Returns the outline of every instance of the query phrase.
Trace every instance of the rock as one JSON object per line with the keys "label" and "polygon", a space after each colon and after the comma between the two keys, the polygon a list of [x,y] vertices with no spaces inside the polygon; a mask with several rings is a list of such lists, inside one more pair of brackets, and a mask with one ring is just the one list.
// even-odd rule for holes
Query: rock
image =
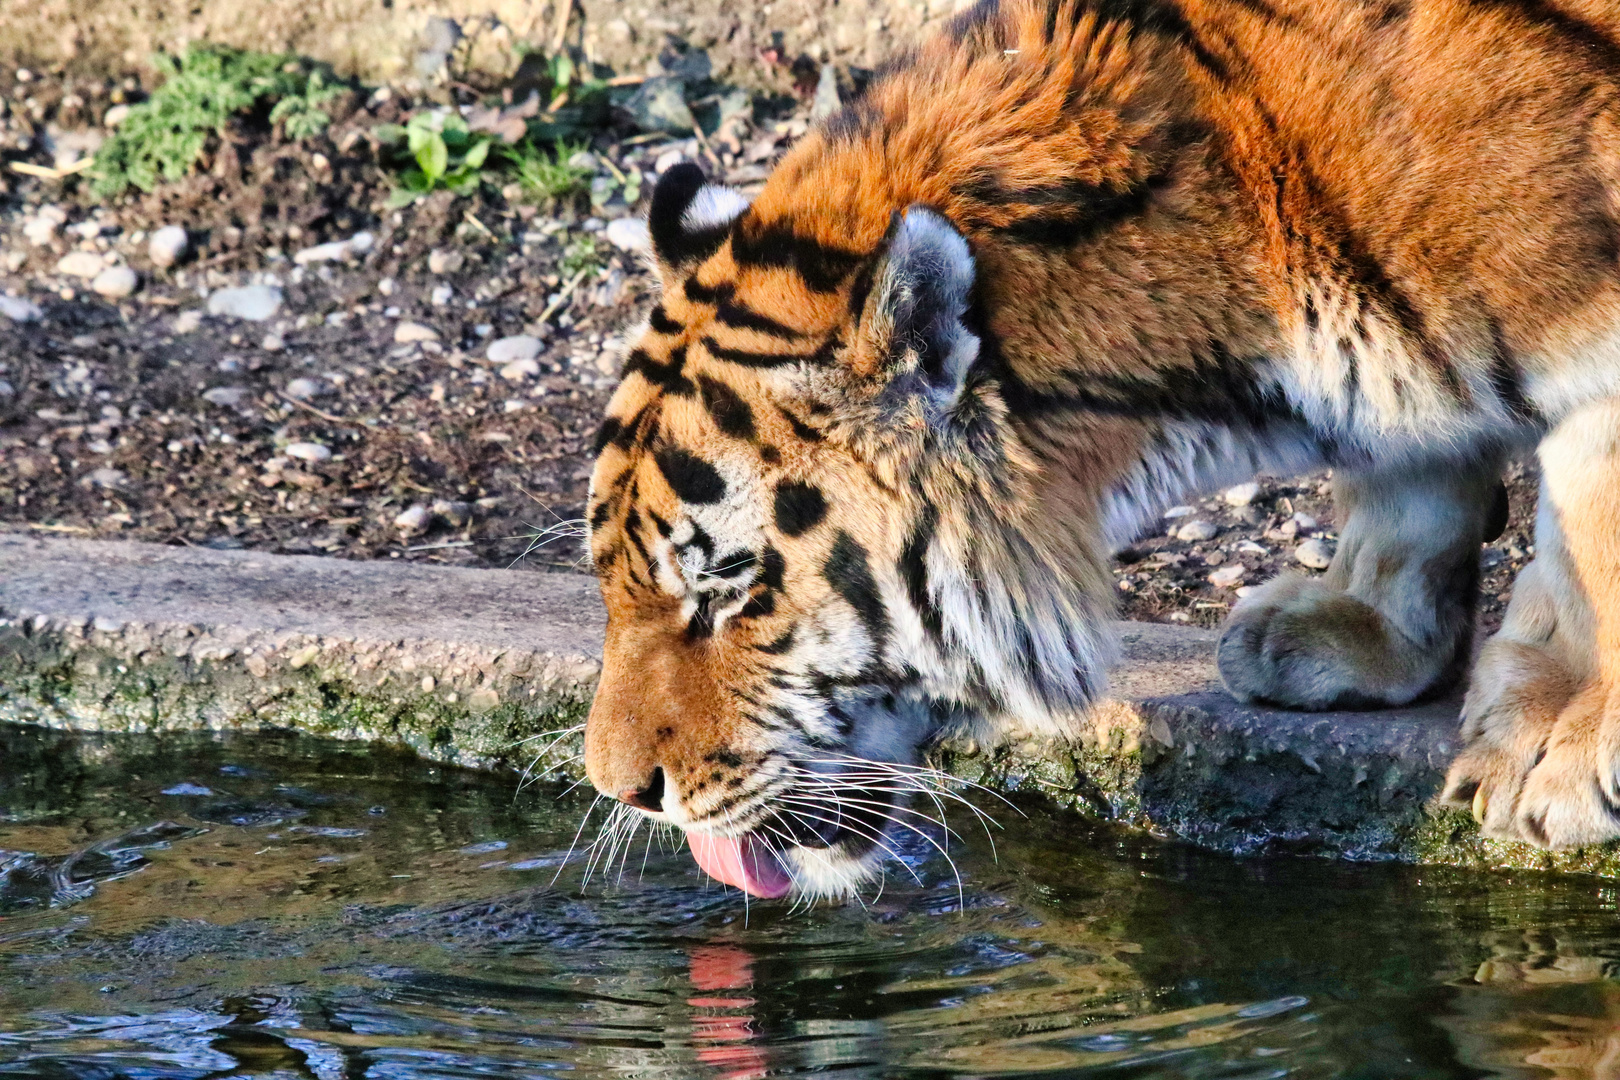
{"label": "rock", "polygon": [[148,242],[148,255],[154,265],[160,268],[171,267],[183,259],[189,250],[189,235],[183,227],[176,225],[168,225],[160,228],[153,232]]}
{"label": "rock", "polygon": [[276,352],[282,350],[285,344],[284,340],[281,336],[274,333],[266,334],[261,341],[260,347],[263,351],[272,352]]}
{"label": "rock", "polygon": [[173,322],[173,329],[176,334],[183,335],[192,333],[200,328],[203,316],[201,311],[193,309],[180,313]]}
{"label": "rock", "polygon": [[448,304],[454,295],[452,287],[446,283],[437,286],[431,291],[430,302],[435,306],[442,306]]}
{"label": "rock", "polygon": [[323,380],[306,377],[299,377],[290,381],[285,388],[286,395],[298,401],[310,401],[335,393],[335,388]]}
{"label": "rock", "polygon": [[599,171],[600,164],[596,156],[588,150],[581,150],[576,152],[568,159],[567,164],[569,168],[593,173]]}
{"label": "rock", "polygon": [[319,463],[329,460],[332,456],[332,452],[325,446],[317,443],[307,442],[296,442],[287,445],[283,450],[284,454],[289,457],[313,463]]}
{"label": "rock", "polygon": [[838,112],[842,105],[837,86],[836,72],[832,63],[824,63],[821,68],[812,104],[811,113],[812,120],[821,120]]}
{"label": "rock", "polygon": [[202,394],[203,399],[217,406],[232,408],[239,406],[249,392],[246,388],[238,386],[227,386],[209,389]]}
{"label": "rock", "polygon": [[430,272],[436,275],[458,272],[464,264],[464,256],[457,250],[440,248],[433,250],[428,256],[428,268]]}
{"label": "rock", "polygon": [[512,335],[495,340],[487,347],[486,356],[491,363],[502,364],[520,360],[532,360],[538,356],[542,348],[542,343],[538,338],[527,335]]}
{"label": "rock", "polygon": [[110,299],[120,299],[127,298],[135,292],[139,284],[138,274],[129,266],[112,266],[103,270],[93,278],[91,285],[92,290],[101,295]]}
{"label": "rock", "polygon": [[119,103],[108,108],[104,114],[103,119],[104,126],[110,129],[118,128],[128,117],[132,106],[126,103]]}
{"label": "rock", "polygon": [[1240,563],[1233,563],[1222,566],[1208,575],[1208,581],[1213,585],[1219,588],[1230,588],[1242,583],[1247,569]]}
{"label": "rock", "polygon": [[502,378],[511,382],[519,382],[536,377],[540,374],[540,366],[535,359],[526,357],[508,363],[501,367],[499,373]]}
{"label": "rock", "polygon": [[31,301],[18,297],[0,295],[0,315],[17,323],[35,322],[43,318],[43,311],[39,306]]}
{"label": "rock", "polygon": [[396,325],[394,333],[394,341],[398,344],[405,344],[421,342],[436,342],[440,340],[440,334],[432,328],[419,323],[408,321],[402,321]]}
{"label": "rock", "polygon": [[330,242],[302,249],[294,255],[294,262],[299,265],[345,260],[361,256],[374,248],[375,238],[371,232],[362,231],[345,240]]}
{"label": "rock", "polygon": [[1314,569],[1325,569],[1330,565],[1333,555],[1333,547],[1321,540],[1313,539],[1301,543],[1294,551],[1294,559],[1306,567]]}
{"label": "rock", "polygon": [[603,349],[598,354],[595,360],[595,365],[598,371],[605,377],[614,377],[619,374],[620,364],[619,354],[617,350],[609,349]]}
{"label": "rock", "polygon": [[0,379],[0,399],[8,399],[15,396],[15,387],[8,381],[4,379]]}
{"label": "rock", "polygon": [[282,293],[279,288],[265,285],[251,285],[235,288],[220,288],[208,297],[207,310],[210,315],[223,316],[253,321],[264,321],[274,316],[282,304]]}
{"label": "rock", "polygon": [[1202,519],[1198,519],[1181,526],[1176,531],[1175,535],[1177,539],[1189,542],[1202,542],[1213,538],[1219,531],[1218,527],[1212,522]]}
{"label": "rock", "polygon": [[654,171],[661,175],[680,163],[684,158],[684,153],[678,148],[665,151],[655,160]]}
{"label": "rock", "polygon": [[432,514],[452,526],[458,528],[467,524],[471,517],[471,505],[465,502],[440,499],[433,503],[430,509]]}
{"label": "rock", "polygon": [[1236,507],[1248,506],[1258,497],[1260,490],[1259,484],[1255,482],[1247,482],[1227,489],[1223,494],[1224,501],[1229,505]]}
{"label": "rock", "polygon": [[58,274],[85,279],[94,279],[107,267],[99,253],[77,250],[69,253],[57,261],[55,269]]}
{"label": "rock", "polygon": [[1296,528],[1301,531],[1310,531],[1318,528],[1319,524],[1316,518],[1304,512],[1296,512],[1291,519]]}
{"label": "rock", "polygon": [[396,528],[405,535],[415,535],[425,531],[431,523],[431,514],[429,509],[421,504],[414,504],[397,515],[393,523]]}
{"label": "rock", "polygon": [[685,80],[668,76],[655,76],[644,81],[622,107],[638,128],[647,131],[660,131],[683,136],[691,134],[696,121],[684,97]]}
{"label": "rock", "polygon": [[613,245],[621,250],[634,254],[645,254],[651,251],[650,233],[645,219],[633,217],[617,218],[607,224],[605,231],[606,237]]}
{"label": "rock", "polygon": [[1194,507],[1181,505],[1169,509],[1163,513],[1162,517],[1167,520],[1172,520],[1193,515],[1196,511]]}
{"label": "rock", "polygon": [[526,410],[528,406],[522,399],[508,399],[503,402],[503,412],[509,414]]}
{"label": "rock", "polygon": [[47,246],[54,240],[58,229],[67,222],[67,214],[62,208],[52,205],[43,206],[33,217],[26,220],[21,231],[33,246]]}
{"label": "rock", "polygon": [[127,477],[123,471],[108,467],[102,467],[89,472],[80,482],[94,487],[111,490],[121,487],[125,484]]}

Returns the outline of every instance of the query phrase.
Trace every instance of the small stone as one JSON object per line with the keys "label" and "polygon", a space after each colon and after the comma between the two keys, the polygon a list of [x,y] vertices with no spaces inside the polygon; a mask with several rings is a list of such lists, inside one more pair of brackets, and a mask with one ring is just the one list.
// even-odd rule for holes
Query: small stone
{"label": "small stone", "polygon": [[500,700],[497,690],[487,687],[481,687],[468,695],[468,709],[475,714],[482,714],[490,712],[499,706]]}
{"label": "small stone", "polygon": [[172,796],[188,796],[199,797],[212,796],[213,792],[210,788],[188,782],[184,782],[162,790],[162,794]]}
{"label": "small stone", "polygon": [[1169,509],[1161,516],[1167,520],[1172,520],[1192,515],[1197,512],[1193,506],[1180,505]]}
{"label": "small stone", "polygon": [[605,230],[605,235],[609,242],[621,250],[634,254],[645,254],[651,250],[650,234],[646,220],[635,217],[626,217],[616,219],[608,223]]}
{"label": "small stone", "polygon": [[238,386],[213,387],[202,394],[203,399],[217,406],[231,408],[238,407],[249,392],[246,388]]}
{"label": "small stone", "polygon": [[428,268],[431,273],[438,275],[458,272],[464,264],[464,256],[458,251],[443,248],[431,251],[428,258]]}
{"label": "small stone", "polygon": [[1317,569],[1325,569],[1330,565],[1333,555],[1333,548],[1322,540],[1312,539],[1301,543],[1294,551],[1294,559],[1306,567]]}
{"label": "small stone", "polygon": [[104,489],[115,489],[123,486],[127,478],[123,471],[108,467],[102,467],[92,471],[85,476],[84,480],[88,485]]}
{"label": "small stone", "polygon": [[284,339],[280,336],[274,333],[269,333],[261,341],[260,347],[263,351],[272,352],[276,352],[282,350],[285,345]]}
{"label": "small stone", "polygon": [[654,164],[654,170],[660,175],[668,171],[683,160],[684,156],[680,149],[672,149],[666,151],[657,158]]}
{"label": "small stone", "polygon": [[1208,575],[1208,581],[1213,585],[1219,588],[1231,588],[1242,582],[1247,569],[1240,563],[1233,563],[1222,566]]}
{"label": "small stone", "polygon": [[396,516],[393,523],[396,528],[406,535],[415,535],[425,531],[431,523],[432,516],[428,507],[418,504],[414,504]]}
{"label": "small stone", "polygon": [[503,402],[503,412],[507,414],[523,411],[527,408],[526,403],[519,399],[508,399]]}
{"label": "small stone", "polygon": [[174,319],[173,326],[174,332],[179,335],[183,335],[193,333],[199,329],[202,323],[203,313],[195,309],[182,312]]}
{"label": "small stone", "polygon": [[1293,516],[1292,521],[1300,531],[1309,531],[1317,529],[1319,526],[1318,520],[1309,514],[1302,512],[1296,512]]}
{"label": "small stone", "polygon": [[218,289],[209,296],[207,307],[209,315],[232,317],[252,321],[266,321],[280,309],[283,294],[279,288],[265,285],[250,285],[242,287]]}
{"label": "small stone", "polygon": [[540,367],[537,361],[531,358],[523,358],[511,362],[501,367],[499,373],[502,378],[511,382],[518,382],[537,377],[540,373]]}
{"label": "small stone", "polygon": [[319,463],[329,460],[332,456],[332,452],[325,446],[317,443],[307,442],[295,442],[286,446],[283,451],[286,456],[314,463]]}
{"label": "small stone", "polygon": [[0,295],[0,315],[14,322],[23,323],[39,321],[43,316],[43,311],[37,304],[23,298]]}
{"label": "small stone", "polygon": [[77,250],[69,253],[57,261],[55,269],[58,274],[84,279],[92,279],[98,276],[106,266],[98,253]]}
{"label": "small stone", "polygon": [[0,399],[8,399],[15,396],[15,388],[10,382],[4,379],[0,379]]}
{"label": "small stone", "polygon": [[1243,585],[1234,590],[1236,596],[1240,599],[1246,598],[1254,594],[1257,590],[1257,586],[1247,585]]}
{"label": "small stone", "polygon": [[464,526],[470,520],[472,508],[470,504],[465,502],[440,499],[434,502],[429,511],[436,517],[457,528]]}
{"label": "small stone", "polygon": [[1248,506],[1258,497],[1260,490],[1259,484],[1255,482],[1247,482],[1227,489],[1223,494],[1224,501],[1231,506],[1238,507]]}
{"label": "small stone", "polygon": [[598,353],[595,362],[596,368],[604,377],[615,377],[619,372],[620,363],[617,351],[605,349]]}
{"label": "small stone", "polygon": [[323,380],[305,377],[292,379],[285,388],[286,395],[298,401],[310,401],[336,393],[335,388]]}
{"label": "small stone", "polygon": [[113,266],[105,269],[95,276],[91,285],[92,290],[101,295],[110,299],[122,299],[134,294],[139,284],[139,278],[135,271],[127,266]]}
{"label": "small stone", "polygon": [[372,233],[363,231],[345,240],[334,241],[302,249],[293,256],[296,265],[306,265],[324,262],[343,261],[361,256],[371,251],[375,244],[375,238]]}
{"label": "small stone", "polygon": [[394,340],[396,344],[405,344],[423,342],[436,342],[440,340],[440,335],[436,330],[423,324],[409,321],[402,321],[396,325],[394,333]]}
{"label": "small stone", "polygon": [[184,258],[189,248],[189,236],[183,227],[176,225],[169,225],[160,228],[153,232],[148,242],[148,255],[154,265],[160,268],[169,268]]}
{"label": "small stone", "polygon": [[812,103],[811,117],[816,120],[827,118],[838,112],[842,105],[837,85],[835,68],[830,62],[822,65]]}
{"label": "small stone", "polygon": [[[514,335],[497,339],[487,347],[486,358],[493,363],[502,364],[525,360],[532,361],[538,356],[542,348],[542,343],[538,338],[527,335]],[[534,372],[538,375],[538,365]]]}
{"label": "small stone", "polygon": [[1183,525],[1177,529],[1175,535],[1177,539],[1188,542],[1200,542],[1209,540],[1216,536],[1219,530],[1215,524],[1207,520],[1199,519]]}
{"label": "small stone", "polygon": [[106,110],[103,116],[103,125],[110,129],[116,128],[128,118],[132,107],[126,103],[121,103],[112,106]]}
{"label": "small stone", "polygon": [[396,290],[396,285],[394,279],[390,277],[386,277],[379,280],[376,287],[379,294],[385,297],[389,297],[393,296]]}
{"label": "small stone", "polygon": [[430,294],[430,302],[435,306],[442,306],[449,303],[455,292],[449,284],[440,284],[433,289]]}

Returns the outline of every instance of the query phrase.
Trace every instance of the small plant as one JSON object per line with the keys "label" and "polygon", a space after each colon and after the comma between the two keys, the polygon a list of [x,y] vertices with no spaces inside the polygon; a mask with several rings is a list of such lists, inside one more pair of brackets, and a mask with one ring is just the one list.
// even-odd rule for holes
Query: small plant
{"label": "small plant", "polygon": [[595,239],[590,234],[579,234],[569,241],[564,249],[560,262],[560,267],[566,277],[600,269],[603,264]]}
{"label": "small plant", "polygon": [[560,199],[585,190],[592,171],[569,163],[584,148],[584,144],[570,145],[558,142],[550,153],[527,138],[513,145],[500,147],[501,155],[512,167],[516,181],[530,200],[539,201]]}
{"label": "small plant", "polygon": [[203,154],[211,137],[223,137],[230,120],[272,101],[268,122],[282,122],[287,135],[298,139],[320,132],[331,120],[320,106],[348,88],[307,67],[294,56],[237,50],[215,46],[191,46],[178,58],[160,54],[153,61],[166,77],[148,100],[132,107],[128,116],[102,147],[91,170],[93,193],[99,197],[117,196],[131,186],[150,192],[160,180],[174,181],[186,176]]}
{"label": "small plant", "polygon": [[410,163],[400,175],[401,187],[390,197],[390,206],[402,206],[441,187],[462,195],[472,192],[484,178],[482,174],[494,141],[488,133],[474,133],[459,114],[446,111],[424,111],[412,116],[405,126],[383,125],[373,131],[386,146],[402,147]]}

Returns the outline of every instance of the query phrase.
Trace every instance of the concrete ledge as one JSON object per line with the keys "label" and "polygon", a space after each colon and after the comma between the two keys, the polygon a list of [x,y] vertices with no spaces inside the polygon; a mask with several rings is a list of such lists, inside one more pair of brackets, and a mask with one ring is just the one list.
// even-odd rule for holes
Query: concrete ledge
{"label": "concrete ledge", "polygon": [[[0,534],[0,720],[107,731],[288,727],[328,736],[393,742],[432,758],[468,765],[523,767],[534,757],[529,737],[569,727],[583,718],[599,668],[602,616],[594,582],[577,576],[457,569]],[[1455,748],[1456,701],[1378,713],[1293,713],[1240,706],[1221,691],[1213,664],[1213,632],[1159,625],[1122,624],[1125,663],[1115,679],[1115,695],[1078,721],[1075,741],[1016,741],[992,749],[952,743],[935,752],[938,765],[996,789],[1035,791],[1082,812],[1237,854],[1277,849],[1332,856],[1620,875],[1620,854],[1613,845],[1553,854],[1481,839],[1468,815],[1429,806]]]}

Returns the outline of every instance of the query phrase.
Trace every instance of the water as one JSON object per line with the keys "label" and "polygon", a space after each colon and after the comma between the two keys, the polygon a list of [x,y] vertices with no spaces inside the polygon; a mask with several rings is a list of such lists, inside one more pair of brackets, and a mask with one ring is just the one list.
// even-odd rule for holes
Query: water
{"label": "water", "polygon": [[1620,1068],[1620,929],[1614,886],[1597,880],[1273,859],[1237,861],[1078,825],[1029,801],[1019,813],[986,801],[1005,825],[992,842],[960,820],[960,894],[950,866],[919,841],[868,905],[794,912],[706,883],[685,853],[642,847],[580,889],[585,861],[565,858],[589,798],[537,785],[514,798],[513,780],[436,767],[385,751],[291,736],[90,738],[0,725],[0,1077],[710,1077],[727,1080],[812,1072],[854,1077],[1052,1074],[1109,1077],[1610,1077]]}

